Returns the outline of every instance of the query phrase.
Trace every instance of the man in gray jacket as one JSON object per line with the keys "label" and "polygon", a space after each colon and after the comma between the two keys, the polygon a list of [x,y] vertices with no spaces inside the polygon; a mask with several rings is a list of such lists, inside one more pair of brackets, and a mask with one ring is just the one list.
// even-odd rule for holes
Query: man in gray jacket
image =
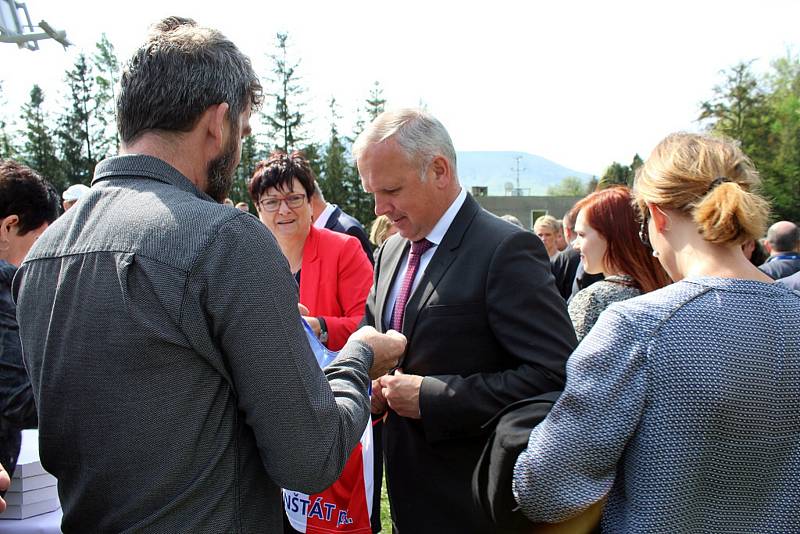
{"label": "man in gray jacket", "polygon": [[381,335],[367,327],[355,333],[332,366],[320,370],[300,324],[297,289],[283,255],[268,230],[253,216],[220,204],[227,194],[240,154],[242,137],[249,134],[249,115],[261,101],[261,87],[247,57],[217,31],[197,26],[193,21],[174,17],[159,22],[123,71],[118,107],[118,126],[122,142],[121,154],[98,164],[90,193],[42,236],[21,267],[14,286],[25,359],[39,412],[41,457],[44,467],[58,478],[65,532],[279,532],[282,528],[280,486],[295,488],[310,494],[329,486],[337,477],[367,423],[369,376],[378,376],[396,364],[406,342],[400,334]]}

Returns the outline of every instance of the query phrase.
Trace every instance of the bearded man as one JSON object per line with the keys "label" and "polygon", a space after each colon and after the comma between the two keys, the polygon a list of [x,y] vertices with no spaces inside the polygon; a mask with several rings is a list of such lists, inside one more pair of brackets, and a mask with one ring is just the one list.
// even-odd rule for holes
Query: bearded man
{"label": "bearded man", "polygon": [[369,418],[368,381],[396,365],[406,343],[400,334],[382,335],[367,327],[353,334],[334,362],[323,371],[319,367],[300,323],[297,288],[284,257],[267,228],[251,215],[221,204],[228,194],[252,111],[261,101],[261,86],[248,58],[218,31],[172,16],[158,23],[124,69],[117,109],[122,154],[98,163],[90,193],[43,234],[25,260],[14,282],[24,358],[30,375],[39,416],[40,454],[43,466],[58,479],[65,532],[279,532],[282,528],[280,486],[312,494],[330,485],[339,475]]}

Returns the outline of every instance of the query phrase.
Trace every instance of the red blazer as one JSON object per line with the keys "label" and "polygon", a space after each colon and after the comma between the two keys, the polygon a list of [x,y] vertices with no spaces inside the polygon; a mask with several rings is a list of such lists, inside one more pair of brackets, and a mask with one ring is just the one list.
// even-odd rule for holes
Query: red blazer
{"label": "red blazer", "polygon": [[372,284],[373,268],[358,240],[352,236],[323,229],[318,229],[312,226],[304,246],[299,289],[300,302],[308,308],[311,316],[322,316],[327,324],[329,336],[326,346],[332,350],[338,350],[343,347],[350,334],[356,330],[364,315],[366,299]]}

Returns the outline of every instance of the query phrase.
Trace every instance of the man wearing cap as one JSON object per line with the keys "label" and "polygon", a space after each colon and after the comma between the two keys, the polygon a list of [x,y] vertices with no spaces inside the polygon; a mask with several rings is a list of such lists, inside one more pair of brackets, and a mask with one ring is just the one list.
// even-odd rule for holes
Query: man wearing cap
{"label": "man wearing cap", "polygon": [[63,204],[63,208],[65,212],[69,209],[81,198],[90,191],[90,188],[83,184],[75,184],[68,187],[62,194]]}

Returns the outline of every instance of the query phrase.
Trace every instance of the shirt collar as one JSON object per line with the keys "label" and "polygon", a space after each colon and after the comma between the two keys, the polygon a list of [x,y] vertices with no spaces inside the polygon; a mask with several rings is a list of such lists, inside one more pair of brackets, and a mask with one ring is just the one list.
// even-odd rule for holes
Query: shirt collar
{"label": "shirt collar", "polygon": [[800,253],[796,252],[779,252],[774,255],[769,257],[766,261],[768,263],[774,260],[800,259]]}
{"label": "shirt collar", "polygon": [[122,178],[151,179],[167,183],[193,194],[205,200],[214,201],[211,197],[197,188],[194,183],[166,162],[153,156],[137,154],[129,154],[107,158],[96,165],[94,177],[92,181],[92,185],[104,180]]}
{"label": "shirt collar", "polygon": [[428,241],[438,246],[443,239],[446,233],[466,199],[466,190],[461,188],[460,192],[439,220],[431,231],[426,237]]}
{"label": "shirt collar", "polygon": [[331,215],[336,208],[336,205],[331,204],[327,203],[326,207],[321,213],[318,218],[314,221],[313,226],[317,228],[324,228],[328,221]]}

